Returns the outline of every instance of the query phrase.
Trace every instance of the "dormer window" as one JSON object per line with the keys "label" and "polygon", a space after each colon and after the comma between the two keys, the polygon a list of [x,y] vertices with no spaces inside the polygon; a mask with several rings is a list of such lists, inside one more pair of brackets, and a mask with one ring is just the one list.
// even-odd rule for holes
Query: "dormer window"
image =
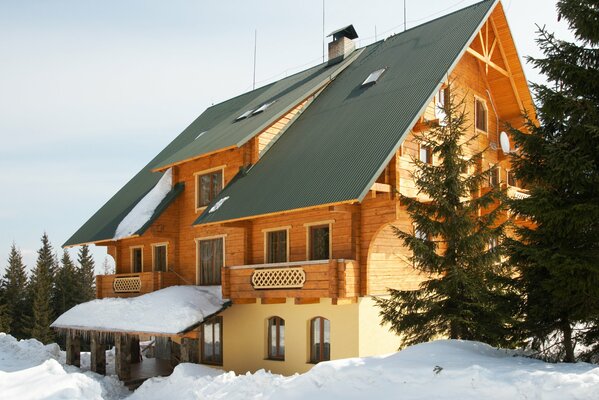
{"label": "dormer window", "polygon": [[219,168],[215,170],[201,172],[196,174],[196,209],[200,209],[205,207],[212,202],[213,199],[219,194],[223,187],[223,168]]}
{"label": "dormer window", "polygon": [[254,110],[248,110],[236,118],[236,121],[239,121],[247,118],[253,114]]}
{"label": "dormer window", "polygon": [[383,68],[378,70],[377,70],[369,74],[365,81],[363,82],[361,86],[363,87],[372,85],[376,84],[379,79],[383,74],[386,70],[388,68]]}
{"label": "dormer window", "polygon": [[275,101],[271,101],[264,104],[258,108],[254,111],[253,111],[252,115],[255,115],[260,113],[263,112],[274,103],[275,103]]}

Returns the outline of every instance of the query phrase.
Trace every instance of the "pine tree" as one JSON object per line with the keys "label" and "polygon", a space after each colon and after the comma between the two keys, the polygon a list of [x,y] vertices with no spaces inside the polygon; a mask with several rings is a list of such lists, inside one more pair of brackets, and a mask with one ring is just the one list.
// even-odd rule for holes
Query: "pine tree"
{"label": "pine tree", "polygon": [[79,278],[77,270],[67,251],[64,250],[59,269],[56,274],[54,298],[54,315],[58,316],[81,302],[80,287],[78,281]]}
{"label": "pine tree", "polygon": [[78,255],[78,265],[79,263],[78,271],[80,290],[80,302],[86,302],[95,299],[96,292],[95,287],[95,263],[87,245],[83,245],[80,249]]}
{"label": "pine tree", "polygon": [[44,233],[41,240],[43,245],[38,251],[38,256],[36,266],[32,274],[29,284],[29,291],[32,302],[32,317],[30,331],[30,335],[44,343],[50,343],[53,339],[53,333],[50,327],[54,317],[52,307],[53,284],[56,267],[56,260],[50,243],[47,234]]}
{"label": "pine tree", "polygon": [[564,18],[577,38],[577,43],[569,43],[558,39],[544,28],[540,28],[537,41],[544,55],[541,59],[529,58],[530,62],[546,76],[550,85],[534,85],[533,89],[537,100],[539,125],[529,120],[528,135],[512,128],[512,134],[519,150],[513,157],[516,177],[526,183],[530,189],[530,198],[512,201],[510,206],[516,214],[531,221],[534,226],[517,228],[517,237],[507,242],[511,262],[518,270],[520,289],[523,293],[524,327],[528,334],[544,340],[554,331],[561,331],[565,361],[575,361],[573,327],[577,323],[599,321],[599,49],[599,5],[596,0],[559,0],[557,6],[560,18]]}
{"label": "pine tree", "polygon": [[8,312],[8,309],[7,304],[0,302],[0,333],[11,333],[11,321],[10,316]]}
{"label": "pine tree", "polygon": [[475,151],[469,159],[466,153],[476,144],[477,134],[467,138],[467,119],[463,101],[456,102],[455,94],[451,94],[444,107],[445,115],[444,123],[430,127],[429,131],[416,137],[417,142],[428,149],[439,161],[437,166],[415,159],[414,181],[421,194],[427,195],[431,201],[424,202],[401,195],[400,199],[416,227],[412,233],[395,229],[396,234],[413,253],[411,260],[415,268],[430,277],[415,291],[389,290],[389,298],[376,298],[383,323],[389,323],[393,331],[402,336],[403,344],[410,345],[429,340],[440,335],[456,339],[478,340],[499,346],[509,340],[508,330],[511,320],[510,299],[504,290],[509,281],[501,263],[501,246],[495,246],[504,232],[504,225],[497,222],[503,207],[495,205],[502,195],[498,188],[479,190],[488,181],[489,171],[482,171],[480,167],[482,152]]}
{"label": "pine tree", "polygon": [[21,253],[13,242],[9,255],[8,264],[4,273],[2,286],[3,294],[3,301],[6,306],[6,312],[10,321],[10,331],[13,336],[19,339],[28,337],[27,327],[30,305],[28,302],[27,289],[27,276]]}

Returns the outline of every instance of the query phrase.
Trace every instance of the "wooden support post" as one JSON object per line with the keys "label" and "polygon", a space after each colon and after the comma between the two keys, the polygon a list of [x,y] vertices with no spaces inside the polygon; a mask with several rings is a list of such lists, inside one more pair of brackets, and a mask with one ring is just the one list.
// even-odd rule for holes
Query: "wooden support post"
{"label": "wooden support post", "polygon": [[141,362],[141,354],[139,336],[131,336],[131,362],[132,364],[136,364]]}
{"label": "wooden support post", "polygon": [[99,374],[106,375],[106,361],[105,344],[102,340],[98,332],[92,332],[90,336],[91,365],[90,366],[91,371]]}
{"label": "wooden support post", "polygon": [[130,336],[126,334],[115,334],[115,367],[116,373],[119,379],[123,381],[130,379],[131,375],[131,343]]}
{"label": "wooden support post", "polygon": [[181,342],[180,353],[180,363],[199,363],[199,341],[196,339],[186,338],[182,338]]}
{"label": "wooden support post", "polygon": [[73,366],[80,367],[80,351],[81,345],[80,340],[80,336],[68,331],[66,339],[66,363]]}
{"label": "wooden support post", "polygon": [[171,339],[169,337],[170,347],[170,359],[171,365],[174,369],[179,363],[181,358],[181,350],[180,345]]}

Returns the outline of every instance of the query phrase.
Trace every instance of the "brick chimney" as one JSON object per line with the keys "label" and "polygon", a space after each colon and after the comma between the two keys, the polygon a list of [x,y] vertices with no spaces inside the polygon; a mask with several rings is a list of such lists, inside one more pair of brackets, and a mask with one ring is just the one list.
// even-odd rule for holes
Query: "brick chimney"
{"label": "brick chimney", "polygon": [[340,62],[349,56],[355,49],[355,44],[353,39],[359,38],[352,24],[333,32],[326,37],[333,37],[333,41],[328,44],[328,65],[333,65]]}

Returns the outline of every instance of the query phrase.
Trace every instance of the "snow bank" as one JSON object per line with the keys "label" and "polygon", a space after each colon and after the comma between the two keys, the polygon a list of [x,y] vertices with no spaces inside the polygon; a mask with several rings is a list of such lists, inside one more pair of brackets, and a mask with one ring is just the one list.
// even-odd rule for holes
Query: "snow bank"
{"label": "snow bank", "polygon": [[222,299],[222,286],[174,286],[132,298],[107,298],[88,302],[77,305],[60,316],[51,326],[57,328],[66,328],[88,330],[117,331],[145,332],[149,333],[174,334],[181,332],[193,325],[202,322],[205,317],[212,315],[223,309],[226,301]]}
{"label": "snow bank", "polygon": [[105,377],[91,372],[81,373],[80,369],[75,367],[62,365],[64,357],[57,344],[45,345],[34,339],[17,341],[13,336],[0,333],[0,398],[4,400],[53,399],[119,399],[124,397],[129,393],[115,377]]}
{"label": "snow bank", "polygon": [[154,188],[151,189],[136,205],[119,224],[115,233],[114,240],[116,240],[132,236],[149,221],[157,207],[172,189],[172,168],[169,168],[164,174]]}
{"label": "snow bank", "polygon": [[411,347],[389,356],[348,359],[321,363],[305,374],[286,377],[261,371],[252,374],[238,375],[227,373],[215,376],[202,369],[197,371],[187,364],[180,365],[170,377],[153,379],[144,383],[131,398],[148,400],[168,398],[187,399],[289,399],[450,399],[471,400],[540,399],[554,400],[599,399],[599,367],[588,364],[548,364],[540,361],[517,356],[513,351],[498,350],[481,343],[457,341],[438,341]]}

